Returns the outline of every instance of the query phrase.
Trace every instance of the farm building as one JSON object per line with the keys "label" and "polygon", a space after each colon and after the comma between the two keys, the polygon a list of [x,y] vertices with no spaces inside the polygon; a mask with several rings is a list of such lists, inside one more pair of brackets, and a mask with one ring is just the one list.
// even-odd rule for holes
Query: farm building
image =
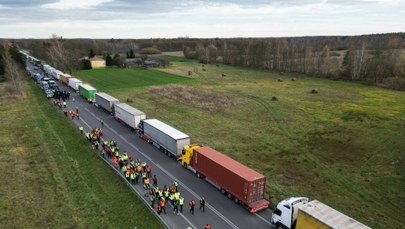
{"label": "farm building", "polygon": [[94,57],[89,59],[91,63],[91,65],[93,69],[96,68],[104,68],[106,67],[106,63],[105,60],[97,57]]}

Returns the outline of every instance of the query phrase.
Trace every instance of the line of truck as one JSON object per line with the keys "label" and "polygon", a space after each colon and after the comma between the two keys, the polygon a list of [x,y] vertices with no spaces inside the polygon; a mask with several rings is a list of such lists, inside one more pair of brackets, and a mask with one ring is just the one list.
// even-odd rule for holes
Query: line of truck
{"label": "line of truck", "polygon": [[[183,167],[193,172],[199,177],[208,181],[235,202],[248,208],[252,214],[269,207],[270,203],[264,196],[266,184],[266,177],[250,168],[209,147],[198,144],[191,144],[190,136],[156,119],[147,119],[145,113],[125,103],[121,103],[117,98],[102,92],[98,92],[95,88],[71,76],[49,66],[44,65],[47,70],[43,70],[50,76],[64,83],[77,92],[84,98],[112,115],[116,119],[138,133],[142,139],[152,144],[169,156],[179,161]],[[316,200],[310,201],[305,197],[290,197],[278,203],[271,217],[271,224],[278,229],[320,229],[327,228],[368,229],[371,228]],[[32,58],[37,63],[37,59]]]}

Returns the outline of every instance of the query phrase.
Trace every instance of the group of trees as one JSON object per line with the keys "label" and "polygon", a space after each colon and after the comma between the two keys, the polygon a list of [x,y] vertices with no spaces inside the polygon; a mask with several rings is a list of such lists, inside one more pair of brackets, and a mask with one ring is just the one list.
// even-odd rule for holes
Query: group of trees
{"label": "group of trees", "polygon": [[405,90],[405,59],[401,52],[404,47],[404,34],[388,34],[382,35],[350,37],[350,39],[338,39],[335,37],[330,38],[326,37],[322,39],[318,37],[298,38],[224,39],[223,40],[217,39],[208,41],[204,45],[204,40],[197,42],[194,47],[186,46],[182,49],[186,58],[197,59],[203,63],[215,63],[219,62],[232,65],[268,69],[283,72],[292,72],[301,73],[323,77],[356,81],[360,81],[368,83],[396,88]]}
{"label": "group of trees", "polygon": [[26,73],[24,72],[25,64],[24,59],[22,55],[19,51],[16,45],[11,43],[8,41],[4,40],[0,47],[0,76],[5,80],[9,82],[8,86],[6,88],[8,92],[22,96],[25,96],[25,93],[22,87],[22,80]]}
{"label": "group of trees", "polygon": [[114,66],[121,67],[123,65],[124,61],[120,56],[119,54],[114,54],[112,57],[111,54],[107,53],[104,58],[106,62],[106,66]]}

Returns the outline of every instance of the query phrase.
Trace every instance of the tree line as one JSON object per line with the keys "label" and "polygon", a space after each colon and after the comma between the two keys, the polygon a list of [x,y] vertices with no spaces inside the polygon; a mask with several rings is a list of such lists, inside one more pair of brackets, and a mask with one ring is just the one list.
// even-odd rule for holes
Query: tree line
{"label": "tree line", "polygon": [[396,89],[405,90],[405,55],[403,55],[404,41],[404,34],[386,34],[388,35],[361,36],[345,39],[337,37],[324,37],[292,38],[224,39],[212,40],[207,43],[200,41],[193,46],[184,46],[183,51],[185,58],[196,59],[203,63],[209,64],[220,63],[238,66],[246,66],[284,72],[301,73],[320,77],[363,82]]}
{"label": "tree line", "polygon": [[405,44],[405,33],[391,33],[389,34],[377,34],[358,36],[325,36],[303,37],[267,38],[223,38],[201,39],[188,37],[171,39],[63,39],[54,35],[51,39],[29,39],[15,40],[21,47],[31,51],[31,54],[64,71],[73,72],[81,68],[83,64],[78,60],[88,55],[88,50],[93,50],[93,54],[103,56],[112,65],[123,63],[125,57],[134,59],[135,53],[154,54],[163,51],[183,51],[186,58],[195,59],[205,63],[220,63],[238,66],[245,66],[283,72],[290,72],[301,73],[320,77],[363,82],[371,84],[405,90],[405,63],[403,51]]}
{"label": "tree line", "polygon": [[11,94],[18,95],[25,98],[25,91],[23,90],[22,81],[23,77],[27,75],[24,70],[25,64],[24,58],[15,44],[4,39],[0,46],[0,81],[7,81],[8,83],[6,87],[6,91]]}

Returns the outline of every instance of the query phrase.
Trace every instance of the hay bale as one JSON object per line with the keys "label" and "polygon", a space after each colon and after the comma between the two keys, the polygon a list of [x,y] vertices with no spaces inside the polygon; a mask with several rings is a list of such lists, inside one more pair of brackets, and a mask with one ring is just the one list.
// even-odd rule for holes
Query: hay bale
{"label": "hay bale", "polygon": [[313,94],[317,94],[318,92],[318,90],[316,89],[312,89],[311,92]]}
{"label": "hay bale", "polygon": [[191,76],[192,75],[192,71],[188,71],[188,75]]}
{"label": "hay bale", "polygon": [[133,102],[133,99],[131,98],[127,98],[126,102],[127,101],[129,103]]}
{"label": "hay bale", "polygon": [[275,96],[272,96],[272,101],[277,101],[279,99]]}
{"label": "hay bale", "polygon": [[226,77],[226,74],[222,73],[222,77]]}
{"label": "hay bale", "polygon": [[202,68],[202,71],[206,71],[206,69],[204,68]]}
{"label": "hay bale", "polygon": [[204,63],[203,65],[202,63],[202,67],[205,67]]}
{"label": "hay bale", "polygon": [[280,82],[283,82],[283,79],[280,78],[276,81]]}
{"label": "hay bale", "polygon": [[292,81],[296,81],[297,79],[295,77],[290,80]]}

